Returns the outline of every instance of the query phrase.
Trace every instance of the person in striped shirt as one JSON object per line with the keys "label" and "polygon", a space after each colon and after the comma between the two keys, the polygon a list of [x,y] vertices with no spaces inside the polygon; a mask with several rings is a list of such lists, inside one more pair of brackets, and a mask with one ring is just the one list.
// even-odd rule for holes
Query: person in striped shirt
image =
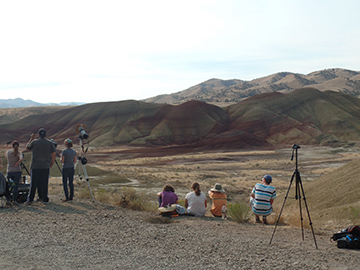
{"label": "person in striped shirt", "polygon": [[269,175],[265,175],[262,179],[261,183],[257,183],[253,189],[251,195],[250,201],[252,209],[255,215],[255,223],[261,223],[259,216],[263,216],[262,223],[268,225],[266,217],[271,214],[272,210],[272,206],[273,202],[276,197],[276,191],[275,187],[269,185],[272,183],[272,177]]}

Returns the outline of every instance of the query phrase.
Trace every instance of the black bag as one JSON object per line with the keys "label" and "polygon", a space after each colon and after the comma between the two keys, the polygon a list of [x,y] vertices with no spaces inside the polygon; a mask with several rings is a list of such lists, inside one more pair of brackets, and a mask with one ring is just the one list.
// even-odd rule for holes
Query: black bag
{"label": "black bag", "polygon": [[349,234],[344,237],[337,240],[337,247],[340,248],[358,249],[360,249],[360,241],[359,237],[352,234]]}
{"label": "black bag", "polygon": [[337,241],[337,247],[340,248],[360,249],[360,227],[356,225],[354,225],[346,228],[339,232],[334,234],[333,235],[330,240]]}

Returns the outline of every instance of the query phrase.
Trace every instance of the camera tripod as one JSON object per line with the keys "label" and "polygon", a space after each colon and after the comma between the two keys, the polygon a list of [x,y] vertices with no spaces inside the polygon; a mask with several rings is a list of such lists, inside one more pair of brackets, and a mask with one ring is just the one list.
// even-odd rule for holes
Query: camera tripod
{"label": "camera tripod", "polygon": [[79,179],[82,180],[82,177],[81,170],[83,174],[84,175],[86,180],[88,184],[89,189],[93,203],[95,203],[95,201],[91,188],[88,175],[87,172],[85,164],[87,164],[87,159],[82,155],[84,151],[84,148],[82,138],[80,135],[79,137],[81,149],[80,150],[80,155],[76,164],[80,161],[79,172]]}
{"label": "camera tripod", "polygon": [[30,177],[31,175],[27,168],[23,162],[20,162],[20,165],[23,171],[25,168],[25,170]]}
{"label": "camera tripod", "polygon": [[277,227],[284,207],[292,184],[295,177],[295,199],[300,201],[299,202],[300,215],[302,234],[302,239],[304,240],[303,216],[302,214],[301,197],[301,195],[304,201],[308,217],[313,236],[316,249],[318,249],[318,248],[312,224],[308,207],[306,200],[305,194],[302,183],[299,170],[298,169],[298,149],[301,147],[295,143],[292,148],[292,155],[291,159],[292,161],[294,157],[294,153],[295,151],[296,167],[296,168],[293,174],[286,194],[280,213],[278,218],[271,238],[269,244],[270,246]]}

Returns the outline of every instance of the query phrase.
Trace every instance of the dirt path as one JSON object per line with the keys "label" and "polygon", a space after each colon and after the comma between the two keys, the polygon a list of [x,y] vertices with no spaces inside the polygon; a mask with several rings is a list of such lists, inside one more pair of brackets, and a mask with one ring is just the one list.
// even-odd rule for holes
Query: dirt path
{"label": "dirt path", "polygon": [[271,225],[240,224],[210,217],[198,218],[175,218],[169,223],[165,223],[157,214],[146,212],[137,212],[108,206],[96,205],[87,200],[77,200],[65,203],[59,202],[58,197],[51,197],[48,206],[38,202],[31,205],[0,209],[1,252],[0,261],[0,269],[172,269],[358,269],[360,258],[358,251],[339,249],[329,241],[332,231],[321,231],[316,227],[316,238],[319,249],[315,249],[314,240],[310,231],[305,230],[305,241],[301,240],[301,230],[278,226],[271,247],[268,243],[275,227]]}

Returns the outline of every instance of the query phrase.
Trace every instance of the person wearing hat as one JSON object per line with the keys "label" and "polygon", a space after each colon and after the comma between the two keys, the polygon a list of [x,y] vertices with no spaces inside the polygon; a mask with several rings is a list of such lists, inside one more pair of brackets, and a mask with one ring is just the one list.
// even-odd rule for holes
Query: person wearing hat
{"label": "person wearing hat", "polygon": [[30,191],[27,200],[24,204],[31,204],[34,200],[36,189],[38,190],[38,194],[39,196],[45,204],[49,202],[48,193],[48,185],[49,179],[50,169],[53,165],[55,161],[56,155],[56,149],[54,143],[47,139],[46,138],[46,133],[45,129],[41,128],[38,133],[40,138],[35,140],[35,135],[33,132],[29,141],[26,146],[27,150],[32,151],[31,166],[31,178]]}
{"label": "person wearing hat", "polygon": [[261,223],[259,216],[263,216],[263,221],[262,219],[263,224],[268,225],[266,217],[271,214],[272,210],[272,206],[273,202],[276,197],[276,191],[275,187],[269,185],[272,183],[272,177],[269,175],[265,175],[262,179],[261,183],[257,183],[253,189],[251,193],[250,201],[252,209],[255,215],[255,223]]}
{"label": "person wearing hat", "polygon": [[221,184],[217,183],[214,186],[214,188],[211,188],[208,193],[209,196],[211,200],[212,198],[212,204],[211,209],[210,211],[213,216],[218,217],[222,217],[222,211],[224,204],[226,208],[227,200],[227,196]]}
{"label": "person wearing hat", "polygon": [[[64,201],[69,201],[73,200],[74,192],[74,186],[73,182],[75,169],[74,168],[74,164],[76,163],[77,159],[76,152],[72,148],[73,144],[71,139],[67,138],[64,142],[66,149],[62,151],[61,163],[63,164],[62,175],[63,186],[65,197],[66,198],[62,200]],[[68,184],[69,185],[70,193],[69,195]]]}

